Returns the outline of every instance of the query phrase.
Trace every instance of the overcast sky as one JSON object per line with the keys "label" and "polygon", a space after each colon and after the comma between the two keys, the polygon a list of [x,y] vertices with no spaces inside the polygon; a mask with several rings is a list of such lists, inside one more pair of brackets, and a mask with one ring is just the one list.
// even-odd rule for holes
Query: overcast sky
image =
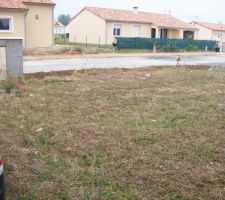
{"label": "overcast sky", "polygon": [[225,23],[225,0],[189,0],[183,1],[185,0],[54,0],[57,5],[55,11],[55,17],[61,14],[70,14],[72,17],[84,7],[87,6],[104,7],[122,9],[131,9],[135,6],[139,6],[139,10],[153,12],[165,13],[171,11],[173,16],[177,17],[185,21],[189,22],[196,19],[204,21],[215,22],[221,22]]}

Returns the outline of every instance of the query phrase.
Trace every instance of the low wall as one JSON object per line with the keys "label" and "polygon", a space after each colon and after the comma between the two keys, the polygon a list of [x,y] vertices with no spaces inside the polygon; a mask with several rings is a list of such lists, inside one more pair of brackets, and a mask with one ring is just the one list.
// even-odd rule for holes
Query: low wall
{"label": "low wall", "polygon": [[[17,77],[23,75],[23,39],[19,38],[0,38],[0,47],[2,51],[1,55],[0,56],[3,58],[0,58],[0,63],[2,67],[3,70],[4,68],[3,64],[4,65],[6,65],[5,68],[7,73],[11,76],[15,76]],[[5,54],[4,52],[5,50]]]}

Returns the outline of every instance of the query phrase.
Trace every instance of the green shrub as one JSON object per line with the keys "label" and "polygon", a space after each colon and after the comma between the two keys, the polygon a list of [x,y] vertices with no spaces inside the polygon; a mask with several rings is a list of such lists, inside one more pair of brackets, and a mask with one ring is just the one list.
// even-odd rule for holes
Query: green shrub
{"label": "green shrub", "polygon": [[184,49],[189,52],[199,51],[199,47],[195,45],[191,44],[187,44],[189,45]]}
{"label": "green shrub", "polygon": [[84,52],[83,51],[82,48],[78,47],[74,49],[76,51],[80,53]]}
{"label": "green shrub", "polygon": [[21,86],[21,82],[15,78],[13,77],[8,77],[6,80],[2,81],[2,86],[6,93],[10,93],[13,91],[11,90],[19,89]]}
{"label": "green shrub", "polygon": [[177,52],[178,51],[178,47],[177,49],[176,44],[172,43],[168,43],[170,44],[167,44],[162,47],[162,51],[167,52]]}
{"label": "green shrub", "polygon": [[6,80],[2,82],[4,83],[2,85],[6,93],[12,93],[10,92],[14,89],[16,89],[16,85],[15,82],[9,79]]}

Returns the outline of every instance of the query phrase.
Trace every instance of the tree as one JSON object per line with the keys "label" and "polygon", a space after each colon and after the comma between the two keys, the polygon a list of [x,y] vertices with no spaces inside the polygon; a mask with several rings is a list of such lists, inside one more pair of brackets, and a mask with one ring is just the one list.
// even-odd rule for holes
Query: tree
{"label": "tree", "polygon": [[58,21],[60,22],[65,26],[67,26],[69,24],[70,20],[71,19],[69,14],[65,15],[66,14],[62,14],[58,17]]}

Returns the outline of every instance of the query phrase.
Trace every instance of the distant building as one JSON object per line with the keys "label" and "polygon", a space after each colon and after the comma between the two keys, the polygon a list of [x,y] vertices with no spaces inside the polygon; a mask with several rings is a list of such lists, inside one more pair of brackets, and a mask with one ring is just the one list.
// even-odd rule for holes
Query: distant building
{"label": "distant building", "polygon": [[212,23],[206,22],[194,21],[189,24],[195,25],[194,26],[199,29],[199,31],[197,37],[198,39],[205,40],[213,40],[217,41],[219,37],[220,42],[225,42],[225,24],[219,23]]}
{"label": "distant building", "polygon": [[23,45],[26,47],[45,47],[54,45],[53,28],[54,11],[55,3],[51,0],[0,0],[0,37],[17,38],[23,38]]}
{"label": "distant building", "polygon": [[61,22],[57,21],[54,23],[54,34],[57,35],[64,35],[66,33],[65,30],[66,28]]}
{"label": "distant building", "polygon": [[89,43],[95,43],[110,44],[114,41],[115,37],[134,37],[157,38],[170,38],[176,39],[191,38],[196,39],[198,29],[194,26],[172,16],[168,14],[164,14],[145,12],[139,11],[137,7],[134,8],[134,10],[123,10],[104,8],[90,7],[86,7],[83,9],[71,19],[69,26],[69,38],[70,42]]}

